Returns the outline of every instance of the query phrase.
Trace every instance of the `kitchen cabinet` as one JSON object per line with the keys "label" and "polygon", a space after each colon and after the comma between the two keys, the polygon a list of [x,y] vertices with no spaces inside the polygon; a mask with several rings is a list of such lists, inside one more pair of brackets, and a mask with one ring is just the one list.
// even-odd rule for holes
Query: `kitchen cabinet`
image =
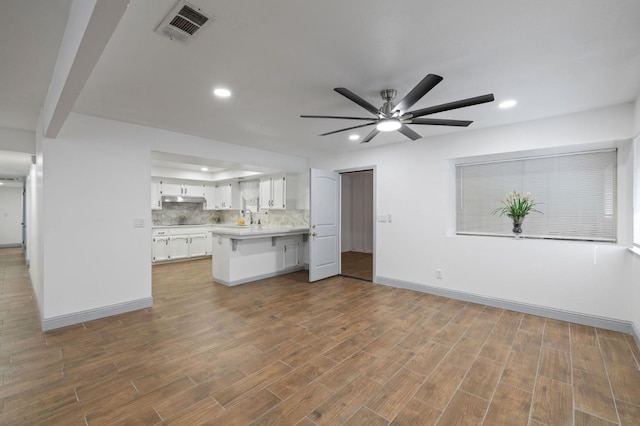
{"label": "kitchen cabinet", "polygon": [[162,195],[181,195],[200,196],[204,196],[204,185],[200,184],[181,184],[166,182],[161,182]]}
{"label": "kitchen cabinet", "polygon": [[268,176],[260,178],[260,195],[259,197],[261,209],[267,209],[282,210],[286,209],[286,199],[287,189],[286,184],[287,184],[285,175],[280,175]]}
{"label": "kitchen cabinet", "polygon": [[158,180],[158,182],[152,181],[151,184],[151,210],[161,210],[162,208],[161,195],[162,197],[161,184]]}
{"label": "kitchen cabinet", "polygon": [[231,182],[229,183],[223,183],[216,185],[214,194],[215,202],[215,209],[224,210],[233,210],[231,209],[240,210],[241,208],[240,197],[239,182]]}
{"label": "kitchen cabinet", "polygon": [[152,258],[153,262],[169,260],[170,259],[169,244],[169,239],[168,230],[154,230],[154,233],[152,241],[152,247],[153,251]]}
{"label": "kitchen cabinet", "polygon": [[182,185],[175,183],[170,183],[163,181],[161,181],[161,189],[162,195],[182,195]]}
{"label": "kitchen cabinet", "polygon": [[204,196],[204,185],[200,184],[185,184],[187,185],[182,185],[184,193],[183,195],[198,196]]}
{"label": "kitchen cabinet", "polygon": [[189,257],[189,235],[177,235],[175,236],[170,236],[169,246],[170,258],[171,260],[175,260],[184,259]]}
{"label": "kitchen cabinet", "polygon": [[206,201],[205,202],[203,206],[204,211],[205,210],[216,210],[216,202],[215,195],[216,189],[214,185],[205,185],[204,188],[204,196]]}
{"label": "kitchen cabinet", "polygon": [[232,286],[246,283],[303,269],[304,265],[300,261],[303,251],[307,245],[306,238],[309,228],[280,228],[248,230],[225,227],[217,227],[211,226],[212,243],[212,275],[214,280],[221,284]]}
{"label": "kitchen cabinet", "polygon": [[200,234],[191,234],[189,237],[189,257],[204,256],[209,254],[212,252],[210,250],[209,237],[208,233],[204,233]]}
{"label": "kitchen cabinet", "polygon": [[170,261],[211,255],[211,239],[208,233],[208,227],[184,227],[178,226],[176,227],[157,228],[153,230],[153,262]]}
{"label": "kitchen cabinet", "polygon": [[283,265],[282,269],[287,269],[297,267],[299,264],[299,247],[300,245],[298,241],[283,241],[283,256],[282,254],[283,261]]}

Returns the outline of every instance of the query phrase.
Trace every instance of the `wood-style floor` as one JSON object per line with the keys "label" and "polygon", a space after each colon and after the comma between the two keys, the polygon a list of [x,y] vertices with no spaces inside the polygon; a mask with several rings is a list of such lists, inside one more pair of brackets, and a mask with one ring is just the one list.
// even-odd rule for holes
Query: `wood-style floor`
{"label": "wood-style floor", "polygon": [[0,249],[0,392],[1,404],[0,425],[89,425],[119,424],[316,425],[432,425],[640,425],[640,351],[628,335],[340,277],[309,284],[304,272],[231,288],[211,283],[209,260],[153,266],[154,307],[43,334],[22,254],[16,249]]}
{"label": "wood-style floor", "polygon": [[371,253],[366,253],[349,251],[349,252],[341,252],[341,273],[347,276],[364,279],[365,280],[372,281],[373,277],[373,257]]}

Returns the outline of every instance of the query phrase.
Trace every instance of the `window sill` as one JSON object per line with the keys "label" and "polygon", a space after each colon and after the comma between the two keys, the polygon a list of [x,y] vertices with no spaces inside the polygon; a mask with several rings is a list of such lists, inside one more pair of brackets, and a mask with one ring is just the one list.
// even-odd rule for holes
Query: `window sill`
{"label": "window sill", "polygon": [[632,253],[637,256],[640,256],[640,247],[635,247],[629,247],[628,250]]}

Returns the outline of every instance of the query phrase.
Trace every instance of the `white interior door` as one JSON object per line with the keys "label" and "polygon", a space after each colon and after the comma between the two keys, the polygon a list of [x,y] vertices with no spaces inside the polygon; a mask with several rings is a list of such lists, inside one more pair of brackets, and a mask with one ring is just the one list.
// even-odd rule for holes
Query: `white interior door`
{"label": "white interior door", "polygon": [[340,274],[340,251],[338,235],[339,225],[339,174],[334,172],[315,169],[310,169],[310,221],[311,225],[309,241],[309,281],[312,282]]}

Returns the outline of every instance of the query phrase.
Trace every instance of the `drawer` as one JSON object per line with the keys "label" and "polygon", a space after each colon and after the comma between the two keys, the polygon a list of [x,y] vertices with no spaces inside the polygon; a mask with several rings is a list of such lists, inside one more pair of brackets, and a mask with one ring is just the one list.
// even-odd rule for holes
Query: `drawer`
{"label": "drawer", "polygon": [[202,227],[184,226],[178,226],[180,227],[175,227],[170,229],[170,235],[188,235],[193,234],[206,233],[207,229],[207,227],[201,226]]}

